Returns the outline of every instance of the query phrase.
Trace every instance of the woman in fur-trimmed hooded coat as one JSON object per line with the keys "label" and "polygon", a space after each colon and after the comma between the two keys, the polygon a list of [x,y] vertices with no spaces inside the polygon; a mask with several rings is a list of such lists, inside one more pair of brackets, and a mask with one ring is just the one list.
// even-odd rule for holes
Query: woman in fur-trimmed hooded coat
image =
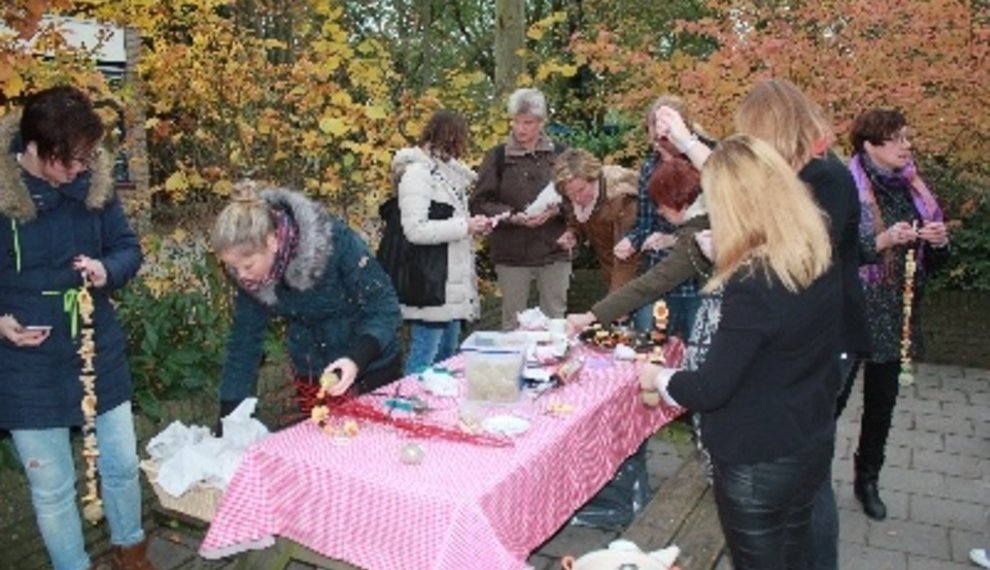
{"label": "woman in fur-trimmed hooded coat", "polygon": [[[254,395],[267,327],[272,316],[281,317],[287,322],[288,349],[296,378],[314,383],[329,365],[347,360],[356,367],[356,375],[349,379],[360,393],[372,390],[401,376],[398,335],[401,318],[398,302],[389,278],[361,238],[341,220],[331,216],[320,206],[300,193],[281,188],[263,190],[251,204],[231,204],[218,219],[213,238],[214,248],[239,284],[220,391],[222,415],[234,409],[241,400]],[[247,211],[258,209],[264,219],[280,220],[270,232],[282,237],[286,225],[290,231],[291,247],[279,236],[277,251],[271,250],[274,261],[272,277],[256,283],[238,275],[238,259],[251,260],[251,255],[266,255],[251,247],[252,237],[238,234]],[[225,225],[233,229],[229,237],[222,236]]]}
{"label": "woman in fur-trimmed hooded coat", "polygon": [[80,272],[73,268],[73,260],[81,255],[103,262],[107,273],[107,285],[91,289],[95,304],[94,321],[96,355],[98,414],[110,410],[131,398],[132,388],[125,352],[126,340],[110,302],[110,293],[126,284],[137,272],[141,263],[140,243],[127,220],[113,188],[111,157],[105,152],[98,152],[86,172],[58,188],[23,171],[17,157],[26,150],[18,129],[19,116],[11,115],[0,120],[0,301],[0,315],[12,315],[20,326],[51,326],[49,337],[37,347],[20,347],[0,338],[0,429],[36,429],[81,425],[84,419],[79,405],[84,391],[79,380],[81,361],[76,353],[79,347],[79,322],[70,300],[83,282]]}

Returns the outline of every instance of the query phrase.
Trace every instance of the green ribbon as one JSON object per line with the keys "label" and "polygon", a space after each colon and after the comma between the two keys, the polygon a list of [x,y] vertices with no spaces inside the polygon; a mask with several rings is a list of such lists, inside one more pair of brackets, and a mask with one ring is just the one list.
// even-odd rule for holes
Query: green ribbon
{"label": "green ribbon", "polygon": [[63,292],[57,291],[43,291],[42,295],[50,296],[61,295],[63,299],[63,311],[69,315],[70,323],[70,331],[72,338],[77,338],[79,330],[79,317],[80,315],[78,303],[78,298],[80,291],[77,287]]}
{"label": "green ribbon", "polygon": [[13,235],[16,269],[17,273],[21,273],[22,262],[21,257],[21,252],[17,222],[15,219],[11,219],[11,226]]}

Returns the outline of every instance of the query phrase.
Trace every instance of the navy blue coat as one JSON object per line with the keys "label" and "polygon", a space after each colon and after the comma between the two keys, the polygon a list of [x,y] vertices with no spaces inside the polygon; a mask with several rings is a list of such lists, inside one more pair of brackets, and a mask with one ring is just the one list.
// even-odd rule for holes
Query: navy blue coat
{"label": "navy blue coat", "polygon": [[258,371],[268,324],[272,316],[282,317],[287,325],[288,349],[296,376],[316,380],[328,364],[341,357],[349,357],[359,365],[358,384],[365,373],[383,369],[399,357],[398,330],[401,324],[401,314],[397,298],[389,278],[361,238],[339,219],[331,217],[319,206],[299,193],[280,188],[262,192],[262,199],[289,211],[299,228],[299,242],[295,256],[289,263],[284,276],[280,281],[257,291],[238,290],[220,393],[222,401],[237,401],[255,394]]}
{"label": "navy blue coat", "polygon": [[71,267],[74,258],[81,254],[102,261],[108,273],[107,286],[91,290],[95,302],[96,386],[99,414],[131,399],[132,386],[125,353],[126,340],[109,299],[110,292],[124,285],[137,273],[142,259],[138,238],[130,226],[113,189],[110,158],[103,152],[90,173],[82,174],[71,183],[54,188],[42,180],[27,174],[16,161],[16,153],[21,150],[13,116],[0,124],[0,187],[0,315],[12,314],[21,325],[51,325],[51,336],[39,347],[18,347],[0,338],[0,429],[34,429],[82,425],[83,419],[80,404],[84,392],[79,379],[82,363],[77,353],[81,336],[72,334],[72,318],[65,305],[66,293],[82,285],[81,275]]}

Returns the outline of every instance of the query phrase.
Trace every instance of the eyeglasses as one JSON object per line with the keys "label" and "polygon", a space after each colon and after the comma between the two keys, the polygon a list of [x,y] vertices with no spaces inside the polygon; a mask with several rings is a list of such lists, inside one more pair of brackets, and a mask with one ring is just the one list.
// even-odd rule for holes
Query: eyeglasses
{"label": "eyeglasses", "polygon": [[84,169],[89,167],[98,157],[100,151],[99,147],[96,147],[86,153],[72,156],[65,164],[70,167],[77,166]]}
{"label": "eyeglasses", "polygon": [[900,144],[907,144],[909,141],[909,137],[910,133],[905,130],[903,130],[890,136],[885,139],[885,142],[892,142]]}

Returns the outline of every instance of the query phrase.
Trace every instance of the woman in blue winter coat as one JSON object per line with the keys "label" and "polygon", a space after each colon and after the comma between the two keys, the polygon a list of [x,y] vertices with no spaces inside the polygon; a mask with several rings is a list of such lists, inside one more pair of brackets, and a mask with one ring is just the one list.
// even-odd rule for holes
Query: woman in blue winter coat
{"label": "woman in blue winter coat", "polygon": [[334,371],[340,378],[329,393],[339,396],[353,387],[357,393],[369,392],[402,376],[398,332],[401,322],[399,304],[389,278],[361,238],[342,221],[329,215],[322,207],[300,193],[281,188],[268,188],[256,194],[253,183],[241,184],[240,197],[226,207],[215,222],[211,244],[238,286],[234,315],[220,389],[221,417],[234,409],[240,401],[255,394],[264,341],[269,321],[274,316],[283,318],[287,324],[288,350],[297,380],[316,384],[324,371]]}
{"label": "woman in blue winter coat", "polygon": [[94,304],[96,427],[98,438],[98,465],[106,516],[110,525],[114,569],[151,569],[145,555],[145,536],[141,526],[141,496],[131,404],[132,388],[125,352],[125,338],[110,301],[110,293],[126,284],[137,272],[141,263],[140,245],[113,190],[112,158],[98,146],[105,130],[86,95],[72,87],[54,87],[29,96],[21,115],[9,115],[0,121],[0,333],[0,429],[9,430],[30,485],[36,519],[53,567],[57,570],[83,570],[89,567],[76,497],[76,477],[68,428],[83,425],[80,343],[80,318],[76,298],[86,274]]}

